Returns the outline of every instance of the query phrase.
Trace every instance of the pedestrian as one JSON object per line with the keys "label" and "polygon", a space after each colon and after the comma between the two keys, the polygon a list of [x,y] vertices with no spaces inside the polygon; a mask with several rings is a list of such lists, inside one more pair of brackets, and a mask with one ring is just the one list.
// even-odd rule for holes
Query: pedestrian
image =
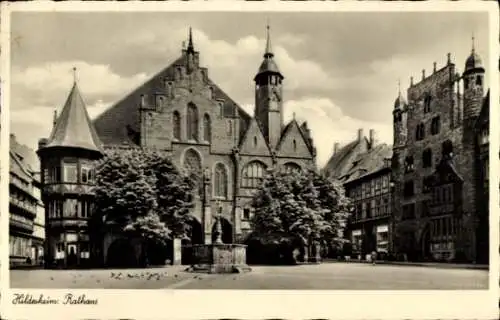
{"label": "pedestrian", "polygon": [[376,263],[377,254],[376,251],[372,251],[371,254],[372,265],[375,265]]}

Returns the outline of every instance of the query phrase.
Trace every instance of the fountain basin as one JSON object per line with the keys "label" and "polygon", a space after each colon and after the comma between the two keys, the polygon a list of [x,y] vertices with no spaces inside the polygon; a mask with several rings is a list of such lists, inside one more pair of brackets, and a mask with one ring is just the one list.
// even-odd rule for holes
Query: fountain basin
{"label": "fountain basin", "polygon": [[191,246],[192,250],[192,266],[187,270],[193,272],[220,273],[242,273],[251,271],[251,269],[246,263],[246,245],[238,244],[199,244]]}

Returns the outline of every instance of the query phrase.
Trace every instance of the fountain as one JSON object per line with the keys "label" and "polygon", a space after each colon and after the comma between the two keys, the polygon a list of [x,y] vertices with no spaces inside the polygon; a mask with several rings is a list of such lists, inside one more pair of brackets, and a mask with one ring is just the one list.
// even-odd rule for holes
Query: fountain
{"label": "fountain", "polygon": [[[213,243],[198,244],[192,245],[192,256],[193,262],[188,271],[195,272],[218,273],[240,273],[252,271],[246,263],[246,245],[231,243],[223,243],[222,236],[222,226],[221,222],[222,216],[221,212],[223,208],[219,198],[216,207],[217,207],[216,214],[212,216],[215,218],[214,239]],[[203,193],[203,200],[204,204],[203,209],[205,218],[211,215],[210,207],[206,190],[211,190],[205,186],[210,183],[209,176],[206,172],[204,176],[205,191]]]}

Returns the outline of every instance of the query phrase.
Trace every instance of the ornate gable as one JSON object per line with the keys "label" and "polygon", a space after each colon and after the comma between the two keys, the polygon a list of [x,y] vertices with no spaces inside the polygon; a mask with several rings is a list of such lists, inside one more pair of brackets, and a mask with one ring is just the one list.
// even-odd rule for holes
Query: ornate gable
{"label": "ornate gable", "polygon": [[279,143],[277,146],[277,151],[278,157],[312,157],[312,155],[308,142],[307,142],[303,132],[298,125],[297,121],[293,120],[285,127],[282,133]]}
{"label": "ornate gable", "polygon": [[271,152],[269,146],[266,141],[263,134],[262,130],[258,122],[255,118],[252,118],[240,144],[240,150],[241,154],[246,154],[258,156],[271,156]]}

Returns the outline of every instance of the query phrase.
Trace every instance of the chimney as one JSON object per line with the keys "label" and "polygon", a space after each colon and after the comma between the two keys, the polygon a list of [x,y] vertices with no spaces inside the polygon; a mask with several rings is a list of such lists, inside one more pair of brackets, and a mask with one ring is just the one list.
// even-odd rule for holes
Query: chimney
{"label": "chimney", "polygon": [[425,69],[423,69],[422,72],[422,80],[424,80],[426,76],[425,73]]}
{"label": "chimney", "polygon": [[433,64],[433,72],[436,72],[437,68],[437,64],[435,61]]}
{"label": "chimney", "polygon": [[361,141],[362,140],[364,135],[363,134],[363,129],[358,129],[358,141]]}
{"label": "chimney", "polygon": [[337,142],[335,142],[334,145],[334,154],[337,154],[339,147],[340,144]]}
{"label": "chimney", "polygon": [[371,148],[375,147],[376,143],[376,134],[374,129],[370,129],[369,133],[370,145]]}

